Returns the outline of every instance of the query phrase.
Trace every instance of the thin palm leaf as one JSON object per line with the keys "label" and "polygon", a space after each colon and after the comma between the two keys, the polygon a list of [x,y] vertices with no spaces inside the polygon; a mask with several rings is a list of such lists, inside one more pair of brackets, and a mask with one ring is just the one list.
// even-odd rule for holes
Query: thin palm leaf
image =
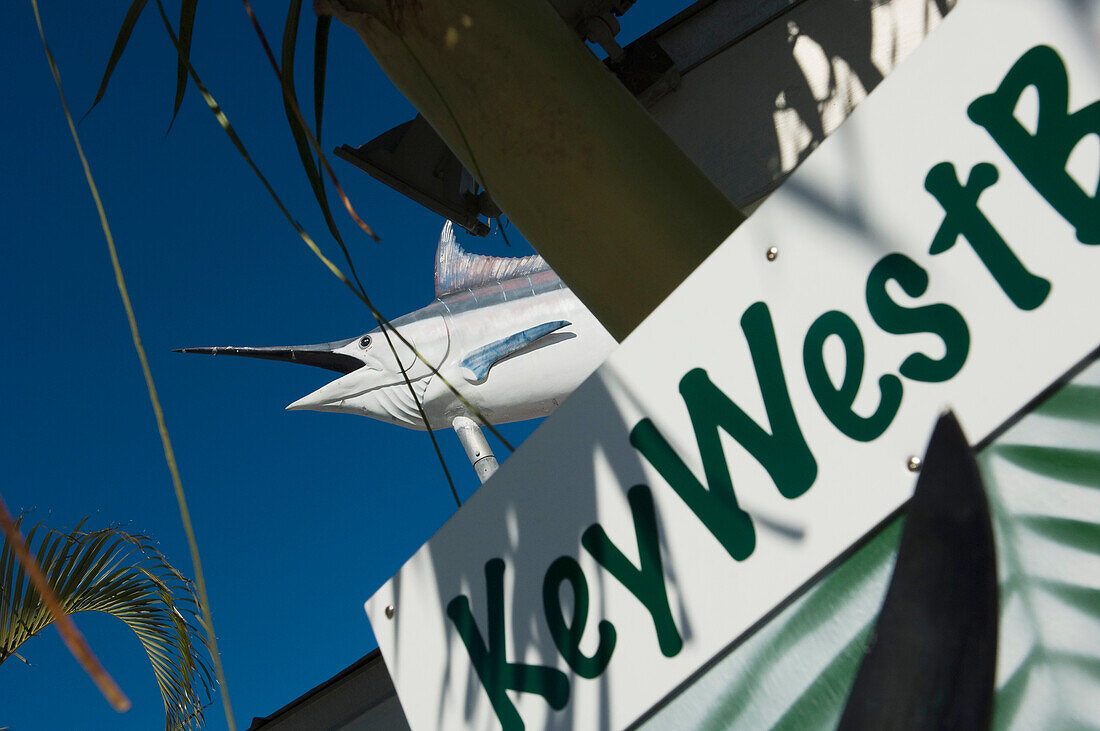
{"label": "thin palm leaf", "polygon": [[[341,249],[349,266],[349,271],[361,291],[364,287],[356,274],[352,260],[331,213],[324,186],[324,181],[313,158],[313,153],[302,118],[294,113],[297,108],[297,94],[294,83],[294,63],[302,0],[291,0],[285,25],[282,46],[281,78],[286,87],[284,91],[284,107],[287,120],[303,166],[330,233]],[[316,88],[315,109],[318,124],[316,137],[319,145],[323,98],[324,71],[328,35],[319,37],[325,45],[317,49],[320,76],[315,78],[315,84],[321,84]]]}
{"label": "thin palm leaf", "polygon": [[172,117],[169,127],[174,123],[182,103],[186,91],[188,76],[188,66],[190,55],[191,43],[197,0],[182,0],[180,18],[176,89]]}
{"label": "thin palm leaf", "polygon": [[125,15],[110,55],[100,84],[92,103],[81,119],[85,118],[102,99],[105,93],[112,74],[128,43],[134,27],[146,4],[147,0],[134,0],[128,9]]}
{"label": "thin palm leaf", "polygon": [[[28,530],[26,541],[67,615],[90,611],[106,613],[121,620],[137,635],[150,661],[164,704],[166,729],[183,729],[202,724],[204,704],[209,700],[212,682],[207,653],[197,622],[197,603],[191,582],[172,566],[148,538],[114,528],[85,532],[82,522],[70,532],[55,530],[43,531],[40,523]],[[0,664],[16,654],[20,647],[54,621],[13,555],[12,548],[6,540],[0,550],[0,650]]]}

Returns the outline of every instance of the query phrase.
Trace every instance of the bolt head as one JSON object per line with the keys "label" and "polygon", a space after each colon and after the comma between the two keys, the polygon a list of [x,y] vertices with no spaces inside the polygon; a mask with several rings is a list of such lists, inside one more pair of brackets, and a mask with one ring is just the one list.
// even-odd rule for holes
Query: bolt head
{"label": "bolt head", "polygon": [[777,247],[773,246],[767,250],[766,256],[769,261],[774,261],[777,259],[779,252]]}
{"label": "bolt head", "polygon": [[908,470],[915,473],[920,471],[923,463],[921,458],[918,456],[911,456],[908,461],[907,466]]}
{"label": "bolt head", "polygon": [[388,619],[393,619],[395,612],[395,608],[392,604],[385,607],[385,614]]}

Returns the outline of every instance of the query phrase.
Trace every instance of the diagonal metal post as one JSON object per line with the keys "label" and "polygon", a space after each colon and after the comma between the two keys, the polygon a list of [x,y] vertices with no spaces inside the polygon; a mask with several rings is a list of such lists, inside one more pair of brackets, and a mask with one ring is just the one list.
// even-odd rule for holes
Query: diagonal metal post
{"label": "diagonal metal post", "polygon": [[668,136],[615,76],[598,60],[546,0],[316,0],[315,9],[353,28],[397,87],[404,93],[502,210],[615,338],[621,340],[735,229],[745,217]]}

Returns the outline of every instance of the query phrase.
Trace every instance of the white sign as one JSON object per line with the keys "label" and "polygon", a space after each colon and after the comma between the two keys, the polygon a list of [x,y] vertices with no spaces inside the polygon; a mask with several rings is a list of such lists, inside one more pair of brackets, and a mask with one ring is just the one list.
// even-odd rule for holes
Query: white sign
{"label": "white sign", "polygon": [[1097,202],[1100,69],[1096,32],[1081,20],[1100,13],[1099,2],[967,0],[748,221],[699,268],[369,602],[366,609],[412,728],[621,728],[634,721],[810,581],[903,504],[915,484],[908,459],[923,452],[936,415],[947,405],[955,410],[973,442],[983,439],[1100,344],[1100,207]]}

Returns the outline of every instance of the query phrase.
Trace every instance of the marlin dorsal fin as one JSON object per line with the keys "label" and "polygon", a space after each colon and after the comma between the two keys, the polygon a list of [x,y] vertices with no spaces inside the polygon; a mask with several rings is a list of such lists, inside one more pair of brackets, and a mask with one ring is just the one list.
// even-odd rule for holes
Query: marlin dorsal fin
{"label": "marlin dorsal fin", "polygon": [[435,293],[437,297],[460,290],[531,274],[549,269],[549,264],[538,254],[522,257],[498,257],[466,253],[456,240],[451,222],[447,221],[443,228],[437,249],[435,277]]}

